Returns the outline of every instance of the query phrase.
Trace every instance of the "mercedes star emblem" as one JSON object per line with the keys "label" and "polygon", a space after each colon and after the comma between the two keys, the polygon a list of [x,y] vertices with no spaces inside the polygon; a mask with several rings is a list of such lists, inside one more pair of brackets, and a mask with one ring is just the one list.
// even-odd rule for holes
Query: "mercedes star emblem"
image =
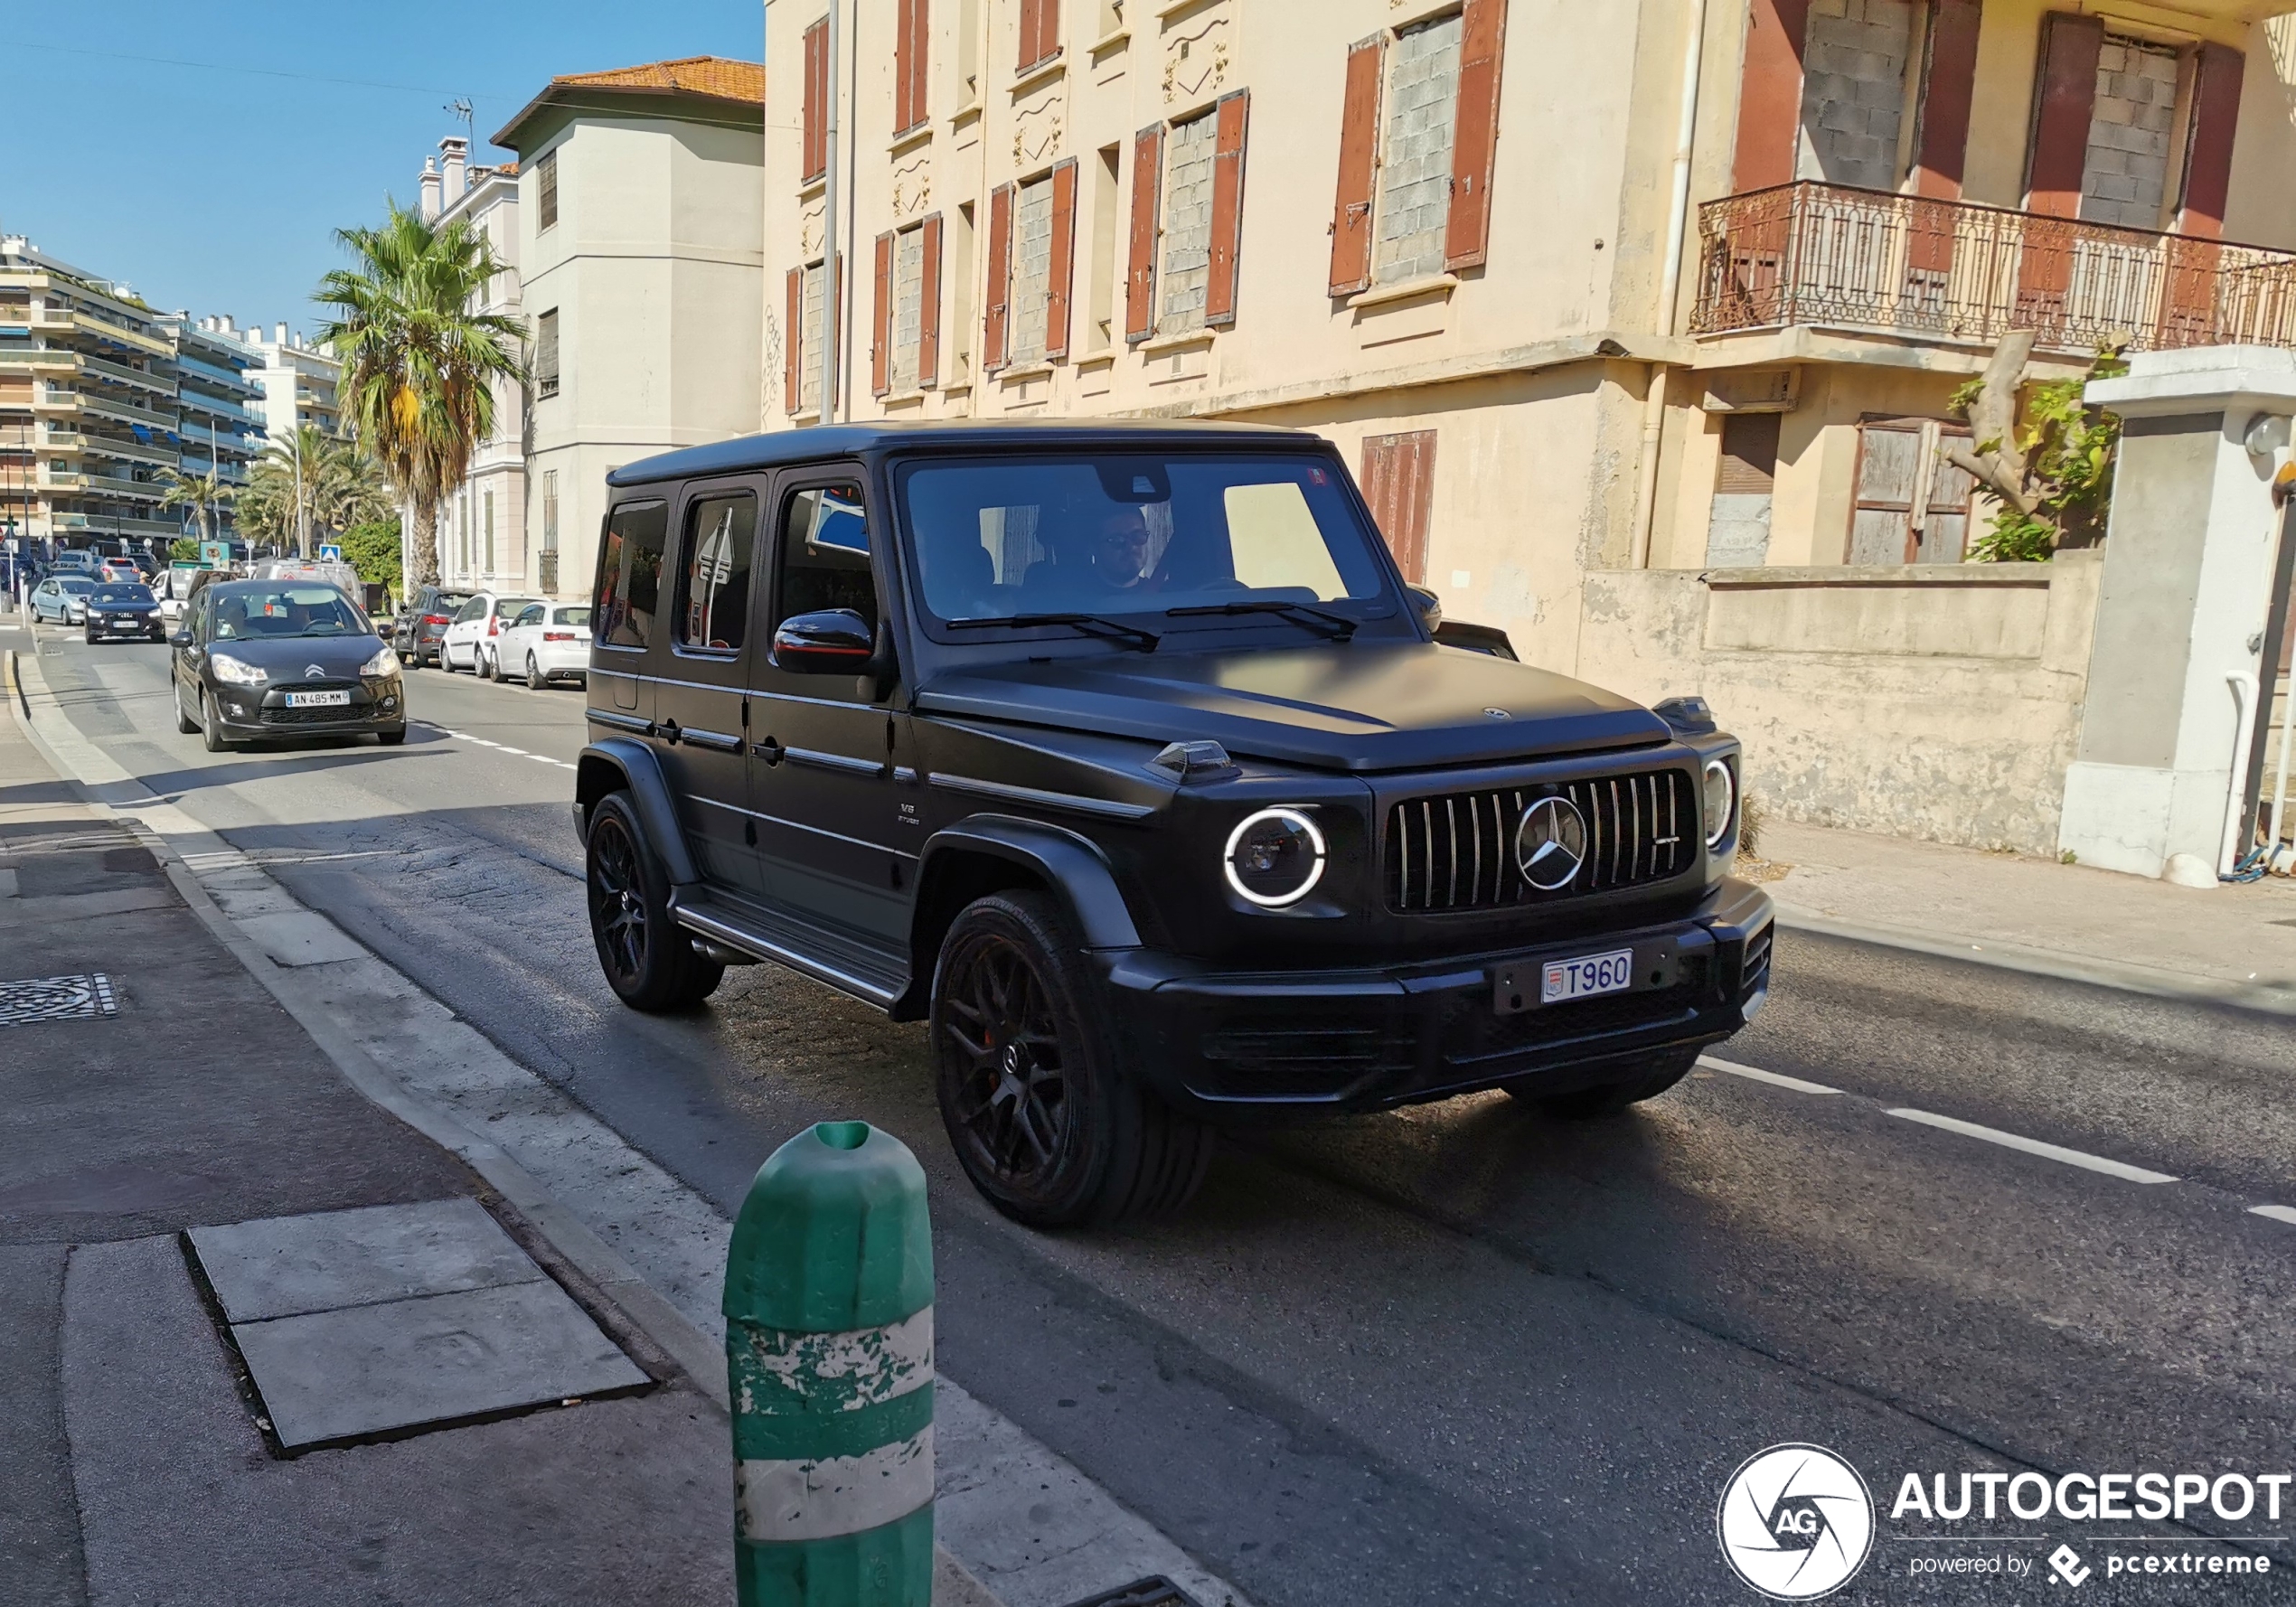
{"label": "mercedes star emblem", "polygon": [[1576,876],[1586,856],[1587,838],[1585,818],[1568,798],[1557,794],[1540,798],[1525,809],[1516,833],[1516,853],[1522,874],[1534,888],[1553,892],[1569,885]]}
{"label": "mercedes star emblem", "polygon": [[1508,710],[1495,707],[1486,707],[1482,712],[1489,718],[1500,720],[1507,720],[1511,719],[1511,715]]}

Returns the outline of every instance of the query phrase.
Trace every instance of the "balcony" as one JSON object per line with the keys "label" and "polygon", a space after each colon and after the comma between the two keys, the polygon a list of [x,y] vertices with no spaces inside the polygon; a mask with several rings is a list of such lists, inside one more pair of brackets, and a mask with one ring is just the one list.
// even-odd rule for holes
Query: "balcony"
{"label": "balcony", "polygon": [[134,536],[176,537],[184,534],[184,525],[179,522],[77,512],[58,512],[52,515],[52,526],[59,531],[68,530]]}
{"label": "balcony", "polygon": [[0,371],[21,370],[75,370],[79,361],[77,354],[70,350],[33,347],[24,343],[0,339]]}
{"label": "balcony", "polygon": [[1700,212],[1701,274],[1690,333],[1699,335],[1810,325],[1990,346],[2011,328],[2034,328],[2041,349],[2083,354],[2112,343],[2134,352],[2238,343],[2296,347],[2296,253],[1804,181],[1708,202]]}
{"label": "balcony", "polygon": [[172,397],[178,393],[178,384],[173,377],[151,372],[123,364],[82,354],[78,364],[82,371],[97,375]]}

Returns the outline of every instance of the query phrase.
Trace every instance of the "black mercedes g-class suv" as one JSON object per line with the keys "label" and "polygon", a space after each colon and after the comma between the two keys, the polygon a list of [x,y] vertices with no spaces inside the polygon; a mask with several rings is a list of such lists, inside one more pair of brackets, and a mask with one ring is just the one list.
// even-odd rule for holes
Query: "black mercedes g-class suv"
{"label": "black mercedes g-class suv", "polygon": [[1736,1032],[1766,995],[1773,911],[1762,891],[1727,874],[1736,842],[1738,747],[1693,699],[1645,708],[1493,653],[1488,631],[1454,648],[1398,571],[1337,450],[1312,434],[1237,426],[828,426],[673,452],[613,472],[596,583],[588,721],[575,802],[597,953],[616,994],[640,1010],[692,1007],[735,964],[776,962],[929,1029],[941,1113],[968,1176],[1007,1215],[1046,1226],[1176,1208],[1200,1183],[1218,1126],[1280,1113],[1370,1110],[1495,1087],[1571,1117],[1614,1113],[1680,1080],[1701,1048]]}

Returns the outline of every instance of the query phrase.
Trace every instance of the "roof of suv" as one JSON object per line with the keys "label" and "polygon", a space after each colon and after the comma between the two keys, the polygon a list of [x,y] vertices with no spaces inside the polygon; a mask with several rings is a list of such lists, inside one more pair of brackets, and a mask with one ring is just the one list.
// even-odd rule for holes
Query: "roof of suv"
{"label": "roof of suv", "polygon": [[1278,427],[1224,423],[1115,420],[1010,425],[959,421],[891,424],[864,423],[811,427],[744,437],[669,452],[626,465],[607,475],[609,486],[626,486],[787,465],[897,446],[953,451],[1011,449],[1016,447],[1200,447],[1218,442],[1255,442],[1298,446],[1322,443],[1319,436]]}

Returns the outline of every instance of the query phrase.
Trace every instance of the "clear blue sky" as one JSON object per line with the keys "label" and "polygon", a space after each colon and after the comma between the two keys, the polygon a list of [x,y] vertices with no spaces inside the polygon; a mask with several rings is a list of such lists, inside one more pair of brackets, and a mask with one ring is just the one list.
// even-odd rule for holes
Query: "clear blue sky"
{"label": "clear blue sky", "polygon": [[277,1],[114,0],[102,6],[20,8],[3,44],[10,88],[0,117],[10,155],[0,170],[0,231],[27,234],[42,249],[102,277],[128,281],[153,306],[310,328],[309,290],[341,258],[332,230],[380,218],[387,193],[412,205],[422,157],[461,125],[443,106],[459,94],[474,104],[474,161],[504,159],[486,140],[553,75],[703,53],[759,60],[763,50],[761,0],[389,0],[371,6]]}

